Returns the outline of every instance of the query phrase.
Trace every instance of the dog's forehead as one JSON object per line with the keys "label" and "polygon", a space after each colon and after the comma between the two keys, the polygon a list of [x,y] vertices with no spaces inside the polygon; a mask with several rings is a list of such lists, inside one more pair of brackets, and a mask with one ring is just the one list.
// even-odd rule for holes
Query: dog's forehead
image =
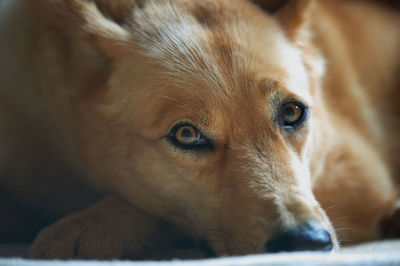
{"label": "dog's forehead", "polygon": [[170,83],[187,88],[197,84],[197,88],[207,86],[207,90],[219,95],[238,95],[237,91],[252,90],[258,90],[264,93],[269,92],[264,88],[271,88],[270,82],[278,81],[284,83],[284,87],[303,97],[308,98],[306,74],[300,56],[285,37],[277,22],[252,5],[241,0],[221,1],[206,1],[168,0],[166,1],[150,1],[149,4],[135,13],[135,37],[144,54],[153,59],[162,67],[164,75],[168,76]]}

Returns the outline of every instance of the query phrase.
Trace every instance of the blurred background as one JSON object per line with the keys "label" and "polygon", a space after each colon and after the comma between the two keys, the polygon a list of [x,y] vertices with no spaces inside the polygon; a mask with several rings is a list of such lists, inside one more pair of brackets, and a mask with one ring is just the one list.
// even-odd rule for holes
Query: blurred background
{"label": "blurred background", "polygon": [[[269,10],[272,12],[278,9],[284,4],[288,1],[286,0],[250,0],[253,2],[260,6],[261,6],[265,9]],[[349,1],[374,2],[379,4],[385,6],[393,8],[400,10],[400,0],[342,0],[345,1]],[[340,0],[335,0],[338,1]]]}

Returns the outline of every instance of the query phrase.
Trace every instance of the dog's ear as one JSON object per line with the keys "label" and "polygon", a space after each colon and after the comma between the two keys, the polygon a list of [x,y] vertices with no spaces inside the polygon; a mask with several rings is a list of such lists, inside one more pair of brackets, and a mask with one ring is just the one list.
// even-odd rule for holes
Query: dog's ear
{"label": "dog's ear", "polygon": [[122,25],[128,22],[132,15],[132,12],[135,7],[142,8],[145,0],[93,0],[101,13],[105,16],[119,24]]}
{"label": "dog's ear", "polygon": [[266,12],[275,16],[285,31],[287,35],[290,40],[295,42],[299,41],[303,41],[308,35],[308,29],[311,18],[310,17],[314,4],[314,0],[250,0]]}
{"label": "dog's ear", "polygon": [[289,0],[286,4],[275,13],[276,18],[280,23],[284,29],[287,35],[290,40],[295,42],[300,41],[304,41],[308,39],[309,33],[309,27],[311,20],[311,13],[313,9],[314,5],[314,0]]}
{"label": "dog's ear", "polygon": [[134,5],[140,4],[139,1],[133,0],[97,0],[93,1],[81,0],[68,0],[71,10],[78,18],[78,26],[88,38],[91,41],[108,57],[118,57],[123,55],[119,54],[124,51],[123,47],[129,45],[130,34],[123,25],[128,22],[133,14]]}
{"label": "dog's ear", "polygon": [[120,47],[126,45],[131,35],[124,26],[133,15],[133,10],[136,5],[141,5],[142,0],[45,0],[36,0],[31,3],[37,20],[40,24],[40,30],[44,30],[46,35],[58,39],[62,39],[70,45],[69,49],[74,46],[74,42],[79,42],[79,48],[85,41],[86,45],[96,46],[94,50],[100,51],[108,57],[112,57],[119,56]]}
{"label": "dog's ear", "polygon": [[33,0],[28,2],[33,21],[31,25],[32,40],[37,48],[36,53],[38,57],[38,68],[42,69],[41,74],[46,82],[44,86],[51,88],[56,86],[63,87],[66,91],[75,92],[70,95],[96,95],[103,88],[108,88],[106,84],[115,63],[127,57],[134,50],[131,35],[131,23],[138,0]]}
{"label": "dog's ear", "polygon": [[288,1],[289,0],[251,0],[251,2],[255,4],[268,13],[274,13],[278,10],[282,8]]}

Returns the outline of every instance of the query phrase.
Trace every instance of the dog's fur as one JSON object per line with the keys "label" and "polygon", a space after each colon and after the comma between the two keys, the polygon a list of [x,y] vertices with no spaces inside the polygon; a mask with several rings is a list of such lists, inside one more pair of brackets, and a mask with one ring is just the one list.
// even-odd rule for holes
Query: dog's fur
{"label": "dog's fur", "polygon": [[[155,249],[174,245],[185,234],[194,239],[205,239],[217,256],[265,252],[264,243],[283,227],[292,227],[311,220],[316,221],[329,231],[335,246],[338,240],[365,241],[380,237],[379,222],[391,209],[397,195],[394,177],[398,175],[399,129],[400,16],[396,13],[364,2],[292,0],[272,13],[244,0],[92,0],[0,0],[0,7],[0,186],[2,193],[0,230],[2,239],[18,239],[10,231],[27,233],[26,225],[49,221],[81,209],[46,228],[39,234],[31,249],[31,257],[60,258],[142,258],[149,247]],[[205,152],[182,150],[173,146],[165,137],[172,126],[180,121],[190,121],[214,140],[214,150]],[[279,103],[295,99],[309,105],[310,115],[304,126],[293,132],[283,130],[275,119]],[[84,208],[101,197],[105,197],[87,209]]]}

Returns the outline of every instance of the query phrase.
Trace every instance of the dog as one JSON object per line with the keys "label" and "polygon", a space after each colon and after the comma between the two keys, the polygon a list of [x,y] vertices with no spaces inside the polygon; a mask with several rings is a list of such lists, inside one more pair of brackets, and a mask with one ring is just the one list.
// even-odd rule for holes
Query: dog
{"label": "dog", "polygon": [[167,250],[191,239],[197,248],[206,243],[210,251],[217,256],[305,250],[335,250],[348,239],[354,243],[382,238],[381,222],[399,212],[395,205],[398,194],[399,125],[400,17],[398,13],[367,2],[322,0],[292,0],[271,11],[267,1],[223,0],[0,0],[0,143],[1,241],[16,241],[30,235],[45,224],[30,248],[30,257],[53,259],[141,259],[154,250]]}

